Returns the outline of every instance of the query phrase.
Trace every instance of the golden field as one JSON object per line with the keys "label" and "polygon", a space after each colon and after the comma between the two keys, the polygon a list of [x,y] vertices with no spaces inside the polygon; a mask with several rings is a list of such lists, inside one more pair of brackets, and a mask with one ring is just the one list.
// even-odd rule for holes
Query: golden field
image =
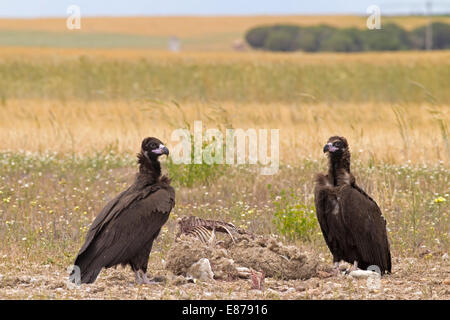
{"label": "golden field", "polygon": [[256,52],[190,52],[172,53],[150,50],[130,50],[26,48],[4,48],[0,51],[1,73],[0,135],[3,150],[42,152],[47,150],[88,154],[95,150],[113,146],[118,152],[135,152],[142,136],[157,135],[169,143],[171,132],[201,119],[208,128],[252,128],[279,129],[282,148],[281,162],[292,163],[306,157],[320,158],[320,147],[330,134],[344,135],[350,140],[358,157],[379,162],[400,163],[407,161],[418,163],[447,162],[449,158],[448,133],[450,94],[448,79],[450,75],[450,51],[345,54],[333,53],[308,54],[304,53],[287,54]]}
{"label": "golden field", "polygon": [[[231,33],[242,36],[246,30],[256,25],[281,23],[303,25],[307,26],[325,24],[337,27],[350,27],[365,28],[367,17],[352,16],[348,15],[336,16],[322,15],[324,16],[306,15],[304,16],[246,16],[242,17],[232,16],[202,17],[185,17],[181,16],[169,17],[132,17],[126,18],[118,17],[110,18],[104,17],[94,18],[82,16],[81,29],[76,32],[97,33],[110,33],[137,34],[159,36],[176,36],[180,37]],[[66,27],[66,18],[48,18],[46,19],[0,19],[0,30],[15,30],[65,32],[70,32]],[[395,23],[407,29],[412,29],[426,24],[428,20],[424,17],[416,16],[382,17],[382,23]],[[432,17],[432,21],[450,23],[450,17]]]}
{"label": "golden field", "polygon": [[388,64],[416,66],[417,62],[435,66],[441,64],[447,66],[450,59],[450,51],[446,50],[433,52],[419,51],[377,52],[345,53],[306,53],[302,52],[282,53],[258,51],[238,52],[226,52],[192,51],[172,53],[165,50],[143,49],[130,49],[116,48],[112,49],[82,48],[6,47],[2,47],[0,51],[0,61],[6,62],[18,60],[24,62],[44,62],[49,61],[62,62],[85,57],[99,62],[103,60],[112,61],[138,61],[144,59],[162,64],[175,63],[196,63],[209,64],[243,62],[258,64],[273,63],[295,63],[299,65],[345,64],[364,63],[371,65],[384,65]]}
{"label": "golden field", "polygon": [[332,105],[320,104],[297,104],[275,103],[266,105],[234,103],[227,102],[214,104],[191,103],[181,104],[179,108],[171,103],[158,104],[150,102],[104,101],[70,101],[62,103],[56,100],[11,100],[6,106],[0,107],[0,137],[3,150],[40,152],[51,151],[66,153],[89,154],[109,146],[120,152],[134,153],[138,149],[141,138],[150,135],[156,135],[172,146],[176,143],[170,141],[173,130],[193,125],[194,121],[202,120],[204,129],[215,128],[222,130],[229,128],[280,129],[280,162],[293,164],[306,157],[321,158],[321,147],[330,134],[344,135],[350,141],[356,158],[378,162],[397,163],[408,161],[415,163],[432,163],[440,160],[448,163],[449,157],[447,127],[450,115],[448,106],[416,105],[403,106],[372,103],[363,104],[343,103]]}

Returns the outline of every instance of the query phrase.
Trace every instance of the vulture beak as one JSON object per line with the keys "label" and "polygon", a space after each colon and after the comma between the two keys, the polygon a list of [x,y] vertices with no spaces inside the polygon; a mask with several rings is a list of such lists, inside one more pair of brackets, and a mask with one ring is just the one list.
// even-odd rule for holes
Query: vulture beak
{"label": "vulture beak", "polygon": [[169,155],[169,151],[167,147],[166,147],[162,144],[160,144],[158,148],[151,151],[154,153],[160,155],[164,154],[168,156]]}
{"label": "vulture beak", "polygon": [[333,145],[332,143],[328,143],[324,146],[323,151],[324,153],[329,152],[334,152],[338,150],[338,148],[334,146]]}

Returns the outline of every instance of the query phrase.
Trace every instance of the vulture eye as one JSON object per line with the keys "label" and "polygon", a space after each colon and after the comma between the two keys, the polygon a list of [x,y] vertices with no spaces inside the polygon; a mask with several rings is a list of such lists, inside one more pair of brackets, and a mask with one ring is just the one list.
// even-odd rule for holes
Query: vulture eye
{"label": "vulture eye", "polygon": [[333,145],[339,148],[343,147],[342,146],[342,142],[338,141],[333,144]]}

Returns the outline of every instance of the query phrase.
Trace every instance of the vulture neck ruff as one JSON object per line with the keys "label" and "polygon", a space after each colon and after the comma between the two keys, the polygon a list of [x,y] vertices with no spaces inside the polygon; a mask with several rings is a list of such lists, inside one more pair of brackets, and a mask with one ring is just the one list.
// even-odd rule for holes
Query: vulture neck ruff
{"label": "vulture neck ruff", "polygon": [[156,159],[149,160],[146,156],[141,152],[137,155],[139,167],[139,176],[143,176],[148,177],[146,178],[151,177],[151,183],[154,183],[158,181],[161,175],[161,167],[160,162]]}
{"label": "vulture neck ruff", "polygon": [[346,174],[351,174],[350,169],[350,153],[347,149],[341,154],[328,154],[329,162],[328,167],[329,165],[328,175],[330,179],[334,186],[338,186],[340,181],[339,176],[343,174],[348,175]]}

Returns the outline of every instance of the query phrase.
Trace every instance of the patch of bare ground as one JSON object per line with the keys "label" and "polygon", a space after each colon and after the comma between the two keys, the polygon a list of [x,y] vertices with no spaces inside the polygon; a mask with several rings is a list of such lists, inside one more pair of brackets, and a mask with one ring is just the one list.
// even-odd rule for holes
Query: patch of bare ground
{"label": "patch of bare ground", "polygon": [[210,282],[189,282],[182,276],[175,275],[165,268],[165,262],[158,257],[153,257],[149,265],[152,275],[163,277],[165,281],[152,285],[135,285],[132,270],[120,268],[103,270],[95,284],[76,286],[67,283],[67,269],[54,265],[10,263],[3,260],[0,264],[0,299],[441,299],[450,300],[450,269],[448,261],[439,256],[429,256],[424,257],[394,258],[393,265],[393,273],[382,277],[378,288],[364,279],[354,279],[346,275],[323,277],[317,275],[306,280],[283,280],[269,277],[265,279],[265,290],[252,290],[250,279],[238,279],[232,281],[218,280]]}
{"label": "patch of bare ground", "polygon": [[242,234],[233,238],[227,237],[226,239],[215,243],[204,243],[198,239],[190,236],[181,236],[172,246],[167,255],[166,268],[175,274],[186,276],[188,270],[191,266],[202,258],[206,258],[210,261],[212,270],[215,279],[221,279],[232,280],[241,277],[238,272],[242,268],[262,273],[267,277],[277,278],[287,280],[300,279],[304,280],[316,276],[326,275],[332,271],[330,267],[320,262],[318,256],[296,246],[284,244],[273,237],[260,235]]}

